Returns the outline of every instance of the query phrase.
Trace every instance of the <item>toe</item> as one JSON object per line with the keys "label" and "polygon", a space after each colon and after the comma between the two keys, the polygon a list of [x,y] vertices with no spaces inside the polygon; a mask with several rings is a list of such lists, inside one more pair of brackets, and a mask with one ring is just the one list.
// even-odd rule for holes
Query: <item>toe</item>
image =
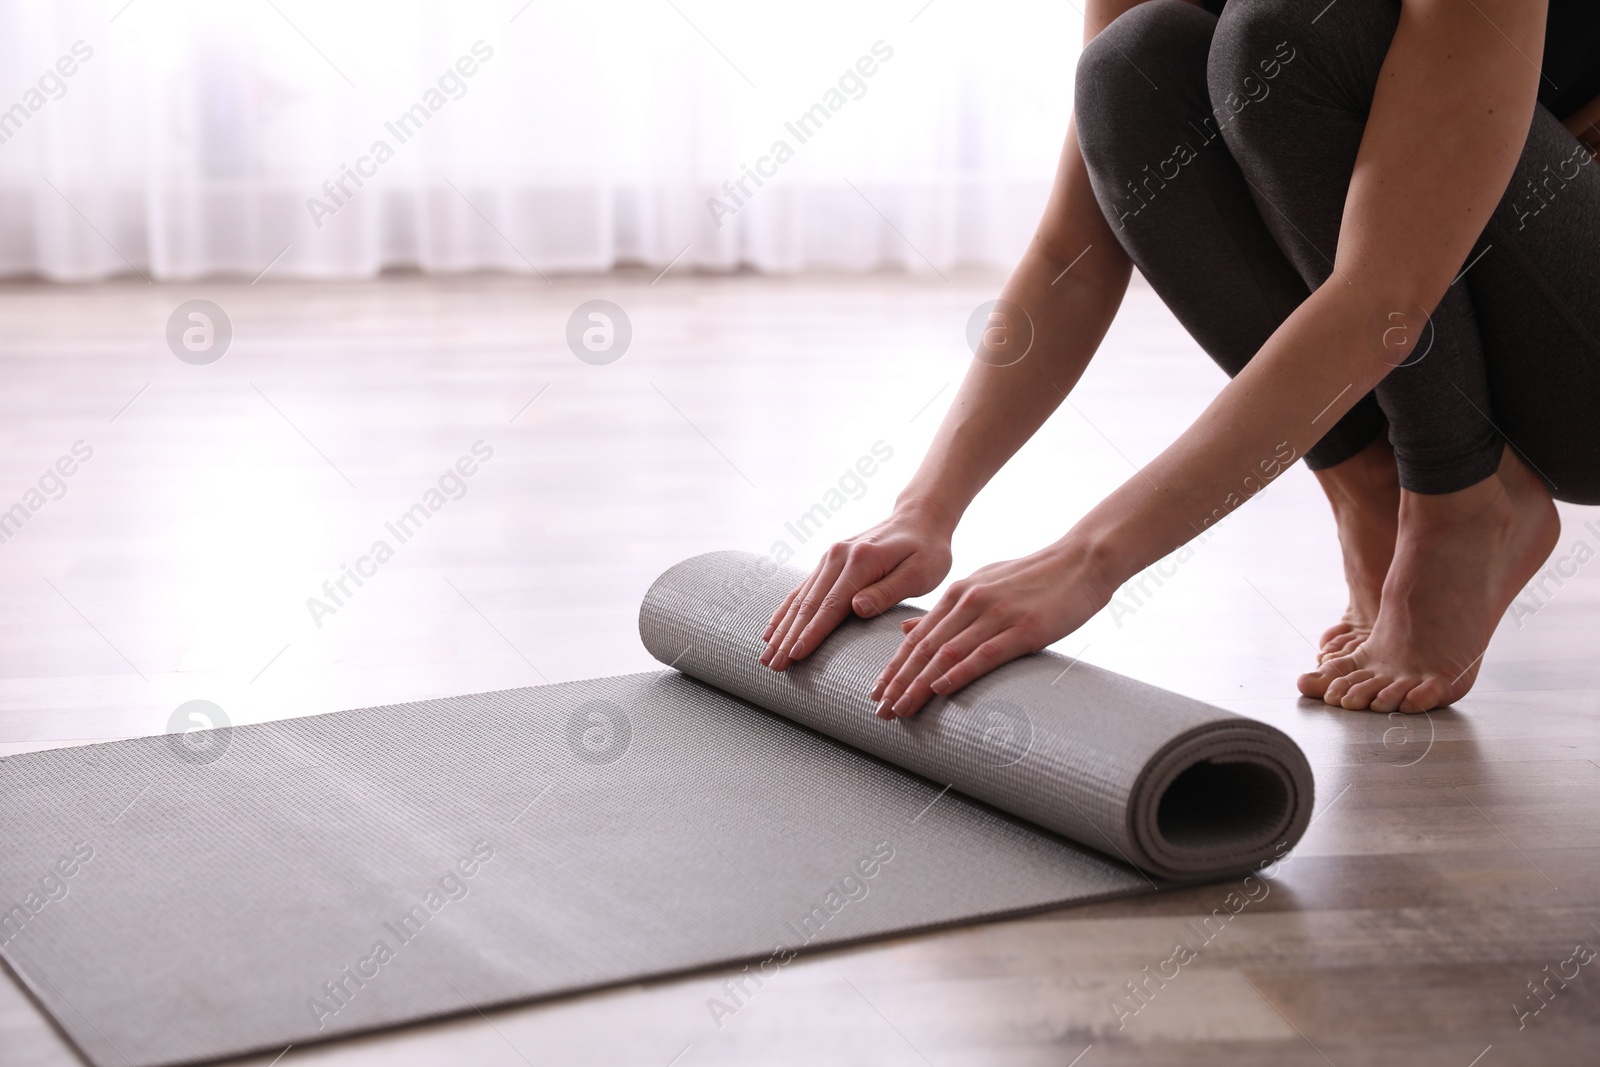
{"label": "toe", "polygon": [[1325,663],[1329,660],[1347,655],[1351,652],[1361,643],[1365,635],[1358,632],[1352,631],[1333,641],[1325,643],[1318,657],[1319,663]]}
{"label": "toe", "polygon": [[1447,685],[1441,678],[1431,676],[1423,680],[1409,691],[1399,704],[1397,710],[1410,714],[1414,714],[1428,711],[1450,702]]}
{"label": "toe", "polygon": [[1391,677],[1371,671],[1359,672],[1368,676],[1361,679],[1356,673],[1345,677],[1352,681],[1344,693],[1340,703],[1343,708],[1350,710],[1367,710],[1371,705],[1372,699],[1392,681]]}
{"label": "toe", "polygon": [[1321,636],[1319,642],[1320,647],[1325,649],[1337,643],[1341,643],[1344,638],[1352,631],[1352,625],[1346,622],[1341,622],[1327,629]]}
{"label": "toe", "polygon": [[1316,671],[1300,676],[1299,687],[1302,695],[1327,698],[1328,687],[1339,678],[1363,667],[1354,655],[1346,655],[1327,660]]}
{"label": "toe", "polygon": [[1414,675],[1395,678],[1373,697],[1369,705],[1369,710],[1386,714],[1399,710],[1404,699],[1418,683],[1420,679]]}
{"label": "toe", "polygon": [[1345,706],[1342,702],[1352,686],[1370,679],[1373,675],[1372,671],[1364,669],[1358,669],[1341,675],[1330,683],[1324,695],[1325,702],[1335,706]]}
{"label": "toe", "polygon": [[1338,675],[1329,670],[1328,664],[1324,663],[1317,670],[1300,675],[1297,680],[1297,687],[1303,696],[1318,698],[1323,697],[1328,686]]}

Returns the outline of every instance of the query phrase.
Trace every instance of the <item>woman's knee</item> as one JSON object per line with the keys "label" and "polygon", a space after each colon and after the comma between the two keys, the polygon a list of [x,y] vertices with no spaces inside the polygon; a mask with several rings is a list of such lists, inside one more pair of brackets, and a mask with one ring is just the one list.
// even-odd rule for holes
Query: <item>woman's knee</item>
{"label": "woman's knee", "polygon": [[[1303,0],[1229,0],[1216,24],[1207,65],[1208,88],[1216,123],[1232,148],[1247,148],[1258,141],[1276,145],[1283,136],[1317,136],[1317,117],[1351,116],[1364,122],[1379,70],[1398,20],[1399,0],[1338,0],[1313,17]],[[1300,107],[1265,103],[1273,95],[1292,98]]]}
{"label": "woman's knee", "polygon": [[1270,110],[1260,107],[1271,96],[1286,68],[1301,58],[1306,46],[1307,18],[1304,5],[1292,0],[1230,0],[1218,22],[1207,65],[1208,86],[1215,119],[1231,145],[1235,137],[1261,133],[1271,137]]}
{"label": "woman's knee", "polygon": [[1084,47],[1076,69],[1074,110],[1081,147],[1089,160],[1117,149],[1127,150],[1131,139],[1150,135],[1159,115],[1177,113],[1178,87],[1198,81],[1203,93],[1205,67],[1216,18],[1197,5],[1179,0],[1144,0],[1117,18]]}

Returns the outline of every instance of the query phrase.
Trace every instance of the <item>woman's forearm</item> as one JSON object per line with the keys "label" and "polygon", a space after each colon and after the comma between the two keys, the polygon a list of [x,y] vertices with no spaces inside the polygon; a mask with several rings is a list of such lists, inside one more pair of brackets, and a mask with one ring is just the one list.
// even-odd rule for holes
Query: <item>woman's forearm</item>
{"label": "woman's forearm", "polygon": [[[1083,518],[1054,548],[1081,559],[1107,592],[1199,534],[1256,495],[1296,461],[1391,368],[1375,348],[1369,324],[1376,302],[1340,285],[1326,285],[1306,300],[1179,439]],[[1396,325],[1395,343],[1403,340],[1398,331],[1422,326],[1420,315],[1407,326]]]}
{"label": "woman's forearm", "polygon": [[[1074,131],[1069,129],[1056,189],[1040,230],[1001,293],[1002,308],[1021,308],[1031,324],[1032,343],[1020,361],[1003,366],[986,345],[974,359],[919,468],[898,499],[897,510],[920,511],[948,532],[952,531],[971,501],[1010,457],[1037,431],[1079,379],[1114,317],[1127,286],[1132,266],[1104,220],[1091,190]],[[1021,334],[1017,322],[1007,326],[1013,345]]]}

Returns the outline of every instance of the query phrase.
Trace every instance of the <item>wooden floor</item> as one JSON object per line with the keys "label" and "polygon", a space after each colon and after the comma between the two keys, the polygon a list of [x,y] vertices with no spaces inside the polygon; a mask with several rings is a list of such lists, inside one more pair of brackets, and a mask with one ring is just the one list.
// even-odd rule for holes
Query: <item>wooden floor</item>
{"label": "wooden floor", "polygon": [[[767,551],[779,539],[813,557],[785,528],[880,440],[894,455],[823,532],[840,537],[884,515],[926,444],[965,365],[965,319],[997,279],[679,277],[397,279],[357,284],[0,287],[0,512],[81,441],[93,454],[0,548],[0,755],[161,732],[181,702],[210,699],[236,724],[396,701],[655,668],[637,640],[635,609],[650,579],[679,558],[721,546]],[[795,962],[720,1030],[705,1007],[725,973],[659,982],[286,1053],[282,1064],[837,1064],[1010,1065],[1210,1064],[1484,1066],[1600,1062],[1600,960],[1577,969],[1574,947],[1600,945],[1600,562],[1572,563],[1496,635],[1476,691],[1457,708],[1413,720],[1331,710],[1298,699],[1291,682],[1342,605],[1335,539],[1314,481],[1299,467],[1226,523],[1170,576],[1061,643],[1062,651],[1280,725],[1299,740],[1317,769],[1317,818],[1270,888],[1142,1003],[1124,985],[1159,966],[1234,887],[1219,885],[818,954]],[[1071,401],[980,499],[957,540],[956,574],[1042,546],[1171,439],[1217,390],[1222,379],[1146,288],[1134,288],[1098,360]],[[306,605],[478,441],[494,453],[446,506],[335,614],[315,620]],[[76,1062],[39,1011],[8,980],[0,984],[0,1061],[9,1066]],[[631,347],[609,366],[580,362],[564,341],[572,309],[596,297],[621,304],[633,324]],[[208,366],[175,359],[164,336],[174,308],[198,297],[222,306],[234,330],[226,355]],[[1564,508],[1560,556],[1600,549],[1598,509]],[[1579,970],[1536,1000],[1527,983]]]}

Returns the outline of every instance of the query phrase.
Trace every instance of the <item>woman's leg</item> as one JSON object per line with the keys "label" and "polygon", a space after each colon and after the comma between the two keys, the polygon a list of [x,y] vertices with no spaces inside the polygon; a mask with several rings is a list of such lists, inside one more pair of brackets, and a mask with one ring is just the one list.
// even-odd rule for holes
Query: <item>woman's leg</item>
{"label": "woman's leg", "polygon": [[1476,309],[1488,371],[1492,416],[1509,444],[1548,483],[1555,498],[1579,504],[1600,504],[1600,164],[1557,120],[1540,107],[1514,175],[1479,244],[1486,250],[1464,278]]}
{"label": "woman's leg", "polygon": [[[1540,110],[1515,180],[1458,278],[1432,314],[1433,340],[1424,357],[1392,372],[1375,392],[1390,422],[1402,488],[1400,536],[1372,636],[1361,646],[1302,679],[1302,691],[1345,706],[1416,711],[1456,699],[1469,689],[1486,645],[1506,605],[1553,548],[1560,527],[1538,469],[1565,497],[1593,500],[1600,482],[1600,372],[1600,301],[1595,295],[1600,266],[1593,221],[1600,208],[1600,181],[1571,155],[1578,143]],[[1304,7],[1285,0],[1231,0],[1219,23],[1209,66],[1212,102],[1239,111],[1223,132],[1277,241],[1311,286],[1328,280],[1350,173],[1398,11],[1395,0],[1341,0],[1311,22]],[[1235,88],[1282,41],[1291,41],[1298,59],[1277,81],[1272,97],[1240,106]],[[1571,161],[1556,192],[1530,202],[1521,187],[1558,158]],[[1553,226],[1527,219],[1528,203],[1542,205]]]}
{"label": "woman's leg", "polygon": [[[1232,116],[1214,117],[1207,82],[1207,66],[1217,19],[1197,6],[1175,0],[1147,0],[1120,17],[1087,46],[1078,64],[1075,112],[1080,143],[1101,208],[1136,265],[1191,335],[1230,376],[1237,373],[1309,293],[1305,279],[1278,247],[1218,129]],[[1343,619],[1322,636],[1325,655],[1340,654],[1371,632],[1395,544],[1399,498],[1395,464],[1376,399],[1368,395],[1332,426],[1305,458],[1326,491],[1337,520],[1351,598]],[[1247,92],[1265,92],[1296,62],[1290,49],[1287,60],[1270,52]]]}

